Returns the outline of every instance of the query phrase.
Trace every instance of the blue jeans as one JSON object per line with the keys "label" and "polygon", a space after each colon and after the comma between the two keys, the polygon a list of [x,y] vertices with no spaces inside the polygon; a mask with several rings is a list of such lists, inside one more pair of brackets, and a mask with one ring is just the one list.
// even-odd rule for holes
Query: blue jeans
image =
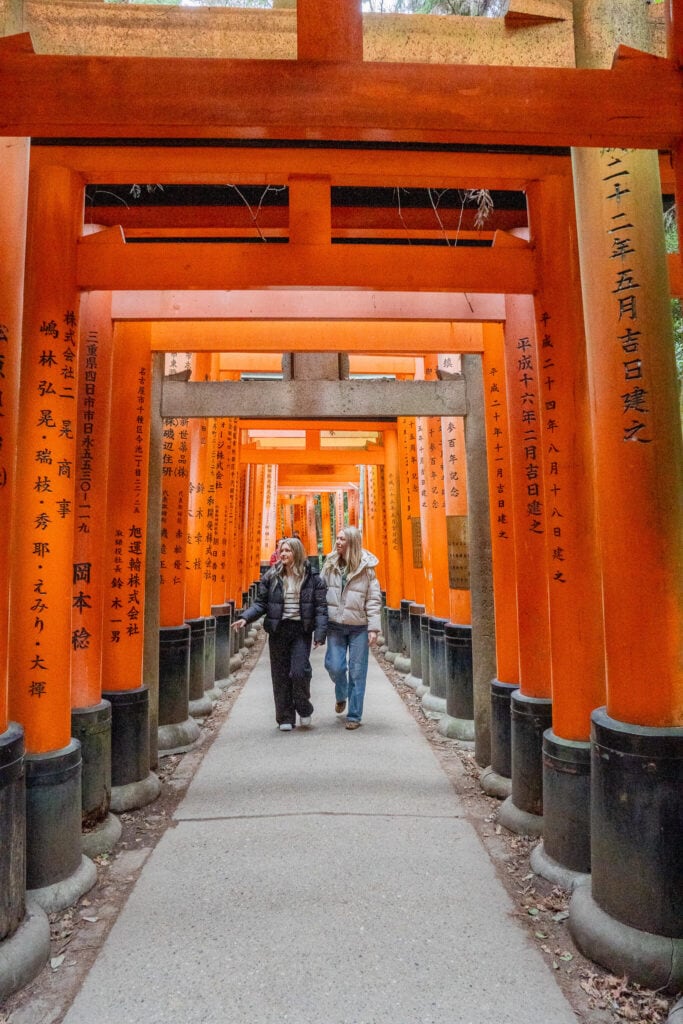
{"label": "blue jeans", "polygon": [[328,623],[327,643],[325,659],[325,667],[335,686],[335,701],[348,701],[347,718],[351,721],[361,721],[366,683],[369,655],[368,628],[337,628]]}

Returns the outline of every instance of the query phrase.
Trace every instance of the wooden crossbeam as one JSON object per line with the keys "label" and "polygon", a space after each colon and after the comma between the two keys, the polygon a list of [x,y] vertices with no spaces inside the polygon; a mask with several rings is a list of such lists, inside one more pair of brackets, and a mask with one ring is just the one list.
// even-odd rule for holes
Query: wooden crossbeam
{"label": "wooden crossbeam", "polygon": [[125,290],[214,289],[255,289],[267,287],[336,287],[386,290],[494,292],[513,294],[532,293],[535,281],[534,252],[529,246],[481,249],[420,247],[418,253],[410,246],[344,246],[300,244],[276,245],[245,243],[125,243],[120,232],[113,228],[82,238],[77,245],[77,285],[83,289]]}
{"label": "wooden crossbeam", "polygon": [[0,44],[0,135],[12,136],[87,138],[297,139],[314,132],[317,139],[428,142],[528,146],[612,146],[670,150],[682,134],[683,80],[673,61],[622,48],[613,68],[606,70],[526,67],[382,63],[65,56],[34,54],[27,34],[4,38]]}

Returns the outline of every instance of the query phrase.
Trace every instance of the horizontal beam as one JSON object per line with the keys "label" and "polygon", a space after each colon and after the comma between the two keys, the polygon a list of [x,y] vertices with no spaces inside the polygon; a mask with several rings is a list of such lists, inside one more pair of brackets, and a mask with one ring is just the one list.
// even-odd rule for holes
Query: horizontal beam
{"label": "horizontal beam", "polygon": [[368,450],[360,448],[355,450],[319,449],[254,449],[242,446],[238,457],[241,463],[268,465],[329,465],[334,466],[385,465],[385,449],[379,448]]}
{"label": "horizontal beam", "polygon": [[[538,153],[510,152],[469,152],[430,149],[428,161],[422,151],[389,148],[373,149],[371,161],[365,147],[305,148],[299,145],[268,147],[163,146],[89,145],[66,146],[34,144],[31,149],[31,166],[54,165],[69,167],[86,183],[129,184],[142,181],[159,182],[168,185],[217,185],[226,187],[226,196],[236,196],[231,185],[287,185],[290,176],[310,175],[329,178],[331,186],[430,188],[481,188],[520,191],[531,181],[555,174],[571,174],[570,155],[564,152]],[[263,207],[259,213],[259,222],[277,224],[283,207]],[[341,223],[357,223],[359,210],[339,207],[335,212]],[[141,207],[132,201],[127,211],[119,202],[114,207],[87,208],[86,213],[119,209],[125,217]],[[220,208],[195,208],[197,216],[218,215]],[[403,215],[418,218],[431,211],[408,208]],[[234,217],[241,208],[248,215],[246,206],[233,206]],[[440,208],[439,214],[447,220],[450,212]],[[155,207],[147,207],[147,216],[154,216]],[[381,217],[382,209],[372,215]]]}
{"label": "horizontal beam", "polygon": [[326,431],[330,430],[368,432],[382,432],[386,429],[395,429],[395,424],[372,420],[365,420],[327,421],[323,423],[318,420],[297,420],[294,425],[289,421],[279,421],[271,419],[266,420],[260,419],[247,419],[241,418],[239,428],[249,430],[266,430],[270,432],[289,429]]}
{"label": "horizontal beam", "polygon": [[163,418],[199,418],[224,416],[255,419],[313,419],[356,420],[360,418],[393,419],[400,416],[464,416],[466,411],[465,381],[332,381],[309,380],[305,381],[213,382],[185,382],[163,381],[161,410]]}
{"label": "horizontal beam", "polygon": [[469,322],[505,320],[504,296],[500,294],[463,294],[459,292],[423,292],[419,293],[363,291],[314,290],[304,289],[239,290],[123,291],[112,294],[112,316],[115,320],[196,321],[226,320],[234,322],[246,319],[320,321],[349,320],[405,320]]}
{"label": "horizontal beam", "polygon": [[670,149],[682,133],[683,83],[674,62],[626,50],[611,70],[364,62],[337,62],[66,56],[34,54],[29,35],[8,37],[0,44],[0,134],[7,136],[102,138],[256,138],[439,142],[549,146],[609,146]]}
{"label": "horizontal beam", "polygon": [[535,290],[534,250],[529,246],[470,249],[452,246],[441,248],[381,245],[351,246],[304,244],[277,245],[242,243],[211,244],[155,243],[126,244],[117,229],[113,228],[81,238],[77,245],[77,287],[86,290],[160,290],[189,288],[214,289],[255,289],[273,287],[335,287],[385,290],[493,292],[528,294]]}
{"label": "horizontal beam", "polygon": [[418,356],[427,352],[443,353],[483,351],[483,333],[468,326],[445,321],[436,323],[413,322],[333,321],[322,322],[304,321],[277,321],[205,322],[154,322],[151,328],[151,347],[153,351],[180,352],[285,352],[306,351],[389,354],[408,353]]}

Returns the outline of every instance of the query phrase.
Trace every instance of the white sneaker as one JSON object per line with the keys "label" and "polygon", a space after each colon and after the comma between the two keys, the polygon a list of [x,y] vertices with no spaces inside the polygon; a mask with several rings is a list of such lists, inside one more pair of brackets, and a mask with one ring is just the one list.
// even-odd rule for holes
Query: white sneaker
{"label": "white sneaker", "polygon": [[300,726],[305,727],[307,727],[311,725],[311,716],[306,716],[308,717],[300,717]]}
{"label": "white sneaker", "polygon": [[292,731],[293,726],[289,723],[283,723],[279,725],[279,730],[282,731]]}

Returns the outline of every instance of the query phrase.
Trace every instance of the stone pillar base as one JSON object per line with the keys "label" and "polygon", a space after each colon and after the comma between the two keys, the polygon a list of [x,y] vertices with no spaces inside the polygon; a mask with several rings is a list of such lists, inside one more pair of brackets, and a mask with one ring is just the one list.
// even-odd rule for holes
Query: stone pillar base
{"label": "stone pillar base", "polygon": [[452,739],[457,739],[470,742],[474,742],[475,736],[474,720],[455,718],[445,713],[440,719],[436,730],[442,735]]}
{"label": "stone pillar base", "polygon": [[394,668],[399,672],[403,674],[409,673],[411,665],[410,659],[402,654],[397,654],[394,663]]}
{"label": "stone pillar base", "polygon": [[161,783],[157,776],[150,771],[145,779],[120,786],[112,787],[111,810],[118,813],[146,806],[157,798],[161,790]]}
{"label": "stone pillar base", "polygon": [[194,718],[198,718],[203,719],[209,716],[213,710],[213,700],[208,696],[203,696],[203,697],[189,701],[189,714]]}
{"label": "stone pillar base", "polygon": [[79,867],[70,876],[52,884],[39,888],[27,890],[27,906],[29,900],[34,902],[48,914],[58,912],[72,906],[87,892],[93,887],[97,880],[97,870],[95,865],[87,856],[82,856]]}
{"label": "stone pillar base", "polygon": [[603,966],[617,976],[626,976],[631,981],[648,988],[675,993],[683,988],[683,940],[656,935],[633,928],[616,920],[600,908],[593,899],[591,885],[587,884],[575,888],[570,902],[568,926],[574,942],[584,955]]}
{"label": "stone pillar base", "polygon": [[499,822],[510,831],[522,835],[540,837],[543,832],[543,817],[520,809],[513,803],[512,795],[504,800],[499,811]]}
{"label": "stone pillar base", "polygon": [[503,800],[511,796],[511,779],[496,772],[491,765],[482,770],[479,781],[483,791],[489,796]]}
{"label": "stone pillar base", "polygon": [[0,999],[6,998],[31,982],[40,972],[48,960],[50,953],[50,927],[47,913],[37,904],[28,900],[23,919],[12,935],[0,942]]}
{"label": "stone pillar base", "polygon": [[416,690],[420,686],[422,685],[422,681],[420,677],[416,677],[411,671],[405,678],[405,684]]}
{"label": "stone pillar base", "polygon": [[201,734],[200,727],[194,718],[189,717],[182,722],[158,726],[158,748],[159,756],[167,756],[172,753],[184,752],[192,748]]}
{"label": "stone pillar base", "polygon": [[559,863],[547,854],[543,840],[531,851],[530,860],[531,868],[537,874],[564,889],[572,891],[579,885],[583,885],[590,881],[590,874],[572,870]]}
{"label": "stone pillar base", "polygon": [[117,817],[108,813],[104,820],[100,822],[97,826],[82,834],[81,846],[83,854],[87,857],[93,858],[104,853],[109,853],[114,849],[120,838],[122,830],[121,822]]}
{"label": "stone pillar base", "polygon": [[436,718],[440,718],[446,714],[446,699],[442,697],[434,696],[430,689],[423,694],[421,700],[423,710],[427,713],[429,717]]}

